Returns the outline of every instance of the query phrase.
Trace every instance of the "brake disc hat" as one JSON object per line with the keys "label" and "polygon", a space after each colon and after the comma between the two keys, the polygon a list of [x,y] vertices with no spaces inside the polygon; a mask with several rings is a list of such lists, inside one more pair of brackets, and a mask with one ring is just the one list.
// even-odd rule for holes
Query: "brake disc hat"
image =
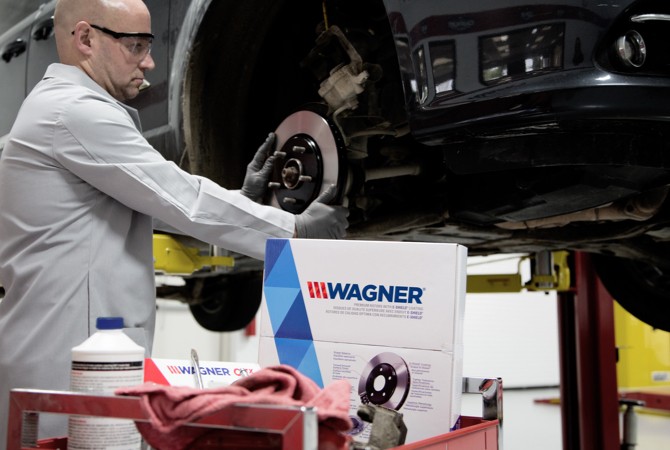
{"label": "brake disc hat", "polygon": [[276,155],[280,156],[276,159],[275,168],[270,183],[272,190],[269,204],[295,214],[302,213],[328,186],[336,184],[341,192],[346,176],[346,169],[344,144],[337,127],[319,113],[309,110],[300,110],[286,117],[276,129]]}

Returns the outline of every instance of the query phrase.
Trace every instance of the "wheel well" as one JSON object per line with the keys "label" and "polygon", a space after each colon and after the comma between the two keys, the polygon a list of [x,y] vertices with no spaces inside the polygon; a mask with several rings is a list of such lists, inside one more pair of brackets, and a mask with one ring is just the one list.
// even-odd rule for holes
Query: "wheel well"
{"label": "wheel well", "polygon": [[207,177],[230,189],[241,186],[245,168],[256,149],[285,116],[314,92],[309,75],[300,71],[300,60],[307,54],[316,36],[315,24],[320,21],[319,8],[282,0],[271,1],[249,0],[242,2],[228,0],[212,2],[202,21],[192,48],[184,83],[183,108],[185,141],[190,171]]}

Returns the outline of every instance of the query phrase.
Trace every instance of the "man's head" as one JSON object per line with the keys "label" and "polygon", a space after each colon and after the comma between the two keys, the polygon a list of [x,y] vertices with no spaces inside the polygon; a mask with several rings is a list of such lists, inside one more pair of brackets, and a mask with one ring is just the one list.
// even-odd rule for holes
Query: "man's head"
{"label": "man's head", "polygon": [[145,71],[154,69],[155,65],[147,47],[151,45],[151,21],[149,12],[142,0],[58,0],[54,17],[56,39],[59,56],[62,63],[79,67],[115,98],[121,101],[128,101],[136,96],[143,81]]}

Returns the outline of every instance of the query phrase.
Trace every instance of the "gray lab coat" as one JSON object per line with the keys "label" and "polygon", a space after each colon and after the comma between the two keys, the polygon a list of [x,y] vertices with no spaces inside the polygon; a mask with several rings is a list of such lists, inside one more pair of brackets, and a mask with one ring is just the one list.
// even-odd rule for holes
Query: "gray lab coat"
{"label": "gray lab coat", "polygon": [[[292,237],[296,218],[279,209],[258,205],[235,191],[227,191],[209,180],[186,173],[160,155],[140,134],[137,112],[117,102],[78,68],[54,63],[23,104],[0,160],[0,281],[7,291],[0,305],[0,448],[5,444],[9,388],[69,389],[70,350],[95,332],[95,321],[98,316],[123,316],[128,334],[150,352],[155,320],[155,293],[152,248],[152,217],[205,242],[262,259],[267,237]],[[64,434],[62,423],[56,428],[42,429],[42,435],[51,436]]]}

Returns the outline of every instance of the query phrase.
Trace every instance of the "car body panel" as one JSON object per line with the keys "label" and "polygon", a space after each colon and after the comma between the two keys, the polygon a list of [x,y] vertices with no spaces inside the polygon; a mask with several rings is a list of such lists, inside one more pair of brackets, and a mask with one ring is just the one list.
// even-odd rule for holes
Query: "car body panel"
{"label": "car body panel", "polygon": [[[577,118],[640,117],[658,118],[663,116],[663,102],[639,102],[637,94],[656,92],[667,97],[668,78],[633,76],[605,70],[596,63],[595,50],[613,22],[635,2],[600,2],[564,1],[555,3],[519,1],[493,2],[476,2],[476,6],[455,2],[386,0],[386,4],[399,56],[405,86],[414,86],[414,90],[405,90],[413,135],[422,142],[431,145],[447,144],[470,133],[495,135],[530,127],[534,124],[549,123]],[[497,36],[505,38],[529,30],[531,35],[540,34],[543,27],[560,27],[562,31],[554,36],[562,41],[555,44],[559,54],[555,66],[530,70],[517,69],[515,76],[502,76],[489,82],[483,81],[483,43]],[[440,93],[435,82],[435,64],[429,65],[431,50],[445,43],[455,46],[451,88]],[[419,67],[425,67],[425,76],[417,76]],[[627,85],[635,92],[628,93],[620,87]],[[517,48],[518,58],[529,58]],[[523,61],[511,61],[510,67]],[[542,54],[543,48],[540,44],[537,53]]]}
{"label": "car body panel", "polygon": [[25,74],[28,57],[28,45],[32,21],[32,16],[23,20],[0,36],[0,51],[2,55],[0,62],[0,80],[11,80],[11,89],[0,89],[0,105],[2,105],[2,112],[0,112],[0,136],[6,135],[13,124],[15,116],[26,94]]}

